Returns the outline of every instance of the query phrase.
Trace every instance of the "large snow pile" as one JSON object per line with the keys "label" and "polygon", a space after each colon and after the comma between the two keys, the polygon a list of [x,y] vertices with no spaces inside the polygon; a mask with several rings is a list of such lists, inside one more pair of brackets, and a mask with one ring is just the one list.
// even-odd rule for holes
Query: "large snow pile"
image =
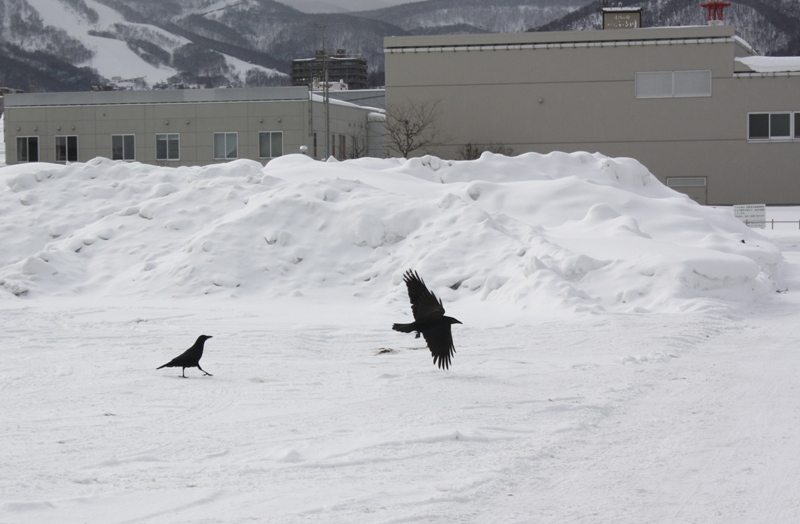
{"label": "large snow pile", "polygon": [[583,153],[527,154],[512,158],[488,153],[476,161],[448,162],[430,156],[416,159],[362,159],[344,162],[318,162],[301,155],[289,155],[266,165],[244,160],[203,167],[168,168],[100,159],[71,165],[33,164],[1,168],[0,287],[5,298],[96,294],[137,297],[252,296],[357,296],[378,302],[403,299],[402,271],[414,267],[446,302],[468,299],[496,301],[539,312],[602,312],[690,311],[753,301],[772,290],[781,255],[774,245],[736,220],[729,211],[701,206],[664,186],[636,160]]}

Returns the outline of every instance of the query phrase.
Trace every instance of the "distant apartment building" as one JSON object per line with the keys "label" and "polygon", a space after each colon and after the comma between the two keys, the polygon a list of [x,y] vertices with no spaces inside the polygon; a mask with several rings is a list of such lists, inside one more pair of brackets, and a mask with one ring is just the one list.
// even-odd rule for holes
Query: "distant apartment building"
{"label": "distant apartment building", "polygon": [[331,55],[319,49],[313,58],[293,60],[290,74],[292,86],[312,86],[316,89],[326,82],[343,82],[348,89],[355,90],[368,89],[369,87],[366,59],[357,57],[347,56],[346,50],[340,49]]}
{"label": "distant apartment building", "polygon": [[386,107],[438,100],[436,124],[444,141],[429,152],[445,158],[458,158],[459,149],[467,145],[502,144],[515,152],[587,151],[638,159],[664,183],[702,203],[717,205],[760,203],[780,205],[800,204],[800,58],[777,59],[755,56],[755,51],[727,25],[643,28],[629,22],[630,29],[464,35],[389,37],[385,39]]}
{"label": "distant apartment building", "polygon": [[5,97],[5,130],[6,162],[10,164],[26,162],[83,162],[98,157],[170,166],[203,165],[243,158],[265,163],[274,158],[291,153],[303,153],[317,159],[335,158],[344,159],[365,156],[384,156],[382,113],[380,109],[333,99],[326,105],[321,97],[311,93],[308,87],[270,87],[266,88],[151,91],[101,91],[97,92],[9,94]]}

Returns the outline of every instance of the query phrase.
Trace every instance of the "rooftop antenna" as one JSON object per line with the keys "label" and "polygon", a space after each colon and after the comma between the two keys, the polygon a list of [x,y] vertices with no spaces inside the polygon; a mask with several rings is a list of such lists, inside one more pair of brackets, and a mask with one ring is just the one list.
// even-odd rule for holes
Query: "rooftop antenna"
{"label": "rooftop antenna", "polygon": [[708,10],[708,25],[724,25],[724,9],[732,4],[726,1],[712,1],[701,4],[702,7]]}

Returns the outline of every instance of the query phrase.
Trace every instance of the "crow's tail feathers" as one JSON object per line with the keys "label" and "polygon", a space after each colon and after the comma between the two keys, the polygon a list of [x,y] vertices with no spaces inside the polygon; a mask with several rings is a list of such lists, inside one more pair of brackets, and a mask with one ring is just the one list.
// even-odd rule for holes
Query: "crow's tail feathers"
{"label": "crow's tail feathers", "polygon": [[395,323],[392,327],[393,330],[405,333],[410,333],[416,330],[414,324],[412,323],[407,324],[403,324]]}

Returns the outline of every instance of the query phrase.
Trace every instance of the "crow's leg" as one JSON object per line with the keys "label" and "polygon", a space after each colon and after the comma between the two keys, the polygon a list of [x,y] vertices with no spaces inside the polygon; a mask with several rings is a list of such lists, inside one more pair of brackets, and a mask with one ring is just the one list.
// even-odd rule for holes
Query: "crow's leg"
{"label": "crow's leg", "polygon": [[420,332],[417,332],[415,336],[415,340],[416,339],[420,338]]}
{"label": "crow's leg", "polygon": [[204,373],[206,377],[207,376],[213,376],[213,375],[207,372],[200,367],[198,363],[198,369]]}
{"label": "crow's leg", "polygon": [[184,378],[188,378],[186,377],[185,376],[185,367],[183,367],[182,370],[182,377]]}

